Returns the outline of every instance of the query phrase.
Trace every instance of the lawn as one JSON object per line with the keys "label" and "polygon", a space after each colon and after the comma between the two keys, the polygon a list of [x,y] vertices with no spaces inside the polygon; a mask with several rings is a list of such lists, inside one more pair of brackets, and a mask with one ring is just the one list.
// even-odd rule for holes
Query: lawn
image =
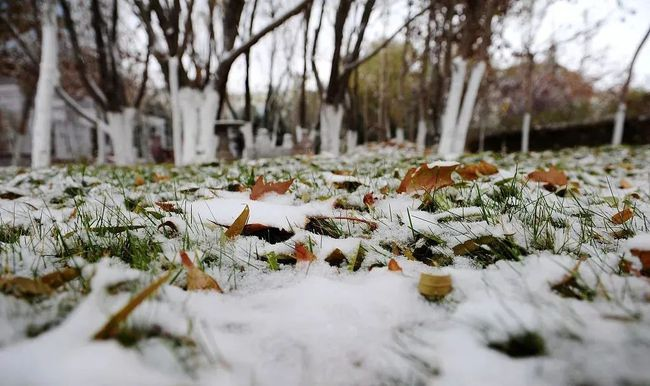
{"label": "lawn", "polygon": [[159,164],[126,168],[71,165],[32,171],[12,168],[0,170],[0,368],[3,384],[276,385],[523,385],[650,384],[650,147],[583,148],[552,152],[504,155],[493,153],[466,155],[456,163],[418,156],[407,146],[376,145],[339,158],[305,156],[178,168]]}

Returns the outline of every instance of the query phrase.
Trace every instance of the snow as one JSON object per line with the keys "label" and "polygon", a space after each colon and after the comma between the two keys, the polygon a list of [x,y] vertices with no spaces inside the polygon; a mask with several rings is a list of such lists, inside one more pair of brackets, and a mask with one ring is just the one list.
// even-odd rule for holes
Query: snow
{"label": "snow", "polygon": [[[0,293],[0,369],[3,384],[86,385],[90,384],[195,385],[367,385],[384,384],[461,385],[650,384],[649,285],[646,277],[620,273],[621,258],[631,259],[629,249],[650,249],[650,236],[647,232],[650,148],[605,149],[508,156],[479,155],[499,167],[501,173],[437,191],[448,207],[425,211],[421,196],[393,192],[407,169],[429,161],[403,148],[363,148],[345,158],[298,157],[189,168],[144,167],[137,169],[50,168],[31,171],[0,169],[0,193],[12,192],[23,197],[0,200],[0,224],[29,230],[16,241],[0,242],[0,268],[5,272],[28,277],[45,274],[65,265],[80,267],[83,280],[74,280],[46,300],[29,301]],[[125,237],[125,232],[101,235],[87,228],[142,224],[146,228],[130,231],[131,238],[152,239],[161,246],[147,270],[136,269],[122,256],[103,253],[94,260],[77,253],[62,258],[61,237],[71,251],[80,242],[110,243]],[[123,326],[136,330],[165,332],[138,340],[132,347],[114,340],[96,341],[91,338],[136,293],[169,269],[180,274],[136,308]],[[528,251],[517,260],[501,260],[482,268],[469,256],[453,256],[454,245],[483,236],[510,240]],[[526,184],[524,176],[540,165],[563,164],[571,181],[580,180],[580,195],[560,197],[538,184]],[[250,210],[249,221],[293,232],[290,239],[274,243],[249,235],[225,241],[221,232],[236,219],[246,205]],[[181,248],[224,289],[224,293],[185,291],[186,277],[178,263]],[[268,194],[256,201],[249,198],[250,191],[230,192],[224,187],[248,180],[251,175],[264,175],[267,182],[296,178],[287,195]],[[545,354],[520,358],[511,357],[488,346],[531,331],[544,339]],[[453,291],[440,302],[429,302],[418,293],[418,280],[421,274],[451,275]],[[431,249],[452,259],[449,266],[435,266],[407,258],[405,250],[415,251],[419,234],[434,236],[443,242]],[[292,255],[296,241],[309,245],[317,260],[272,268],[262,257],[271,252]],[[551,288],[572,273],[594,295],[591,301],[561,296]],[[305,229],[309,216],[351,218],[334,220],[342,235],[319,234]],[[338,248],[350,261],[361,248],[366,251],[361,268],[354,272],[347,262],[336,268],[323,260]],[[493,196],[500,189],[494,182],[513,177],[520,198]],[[620,226],[609,220],[625,203],[634,204],[634,218]],[[183,213],[164,212],[154,202],[173,202]],[[627,177],[634,188],[619,189],[607,183]],[[334,186],[341,182],[362,182],[354,193]],[[176,225],[177,235],[166,234],[158,225],[168,221]],[[636,235],[624,241],[613,234],[626,228]],[[173,176],[169,181],[153,182],[149,176],[154,173]],[[403,271],[389,271],[384,265],[393,257]],[[367,209],[361,198],[371,191],[376,201]],[[145,185],[133,186],[134,174],[148,176]],[[618,165],[623,158],[631,165],[606,171],[604,165]],[[72,198],[64,191],[72,186],[84,192]],[[351,176],[333,174],[334,170],[355,170]],[[128,210],[126,201],[139,201],[138,209]],[[52,322],[35,337],[27,333]],[[429,166],[456,165],[440,160]],[[342,198],[350,207],[334,207]],[[476,155],[460,162],[476,162]],[[377,224],[373,231],[364,220]]]}

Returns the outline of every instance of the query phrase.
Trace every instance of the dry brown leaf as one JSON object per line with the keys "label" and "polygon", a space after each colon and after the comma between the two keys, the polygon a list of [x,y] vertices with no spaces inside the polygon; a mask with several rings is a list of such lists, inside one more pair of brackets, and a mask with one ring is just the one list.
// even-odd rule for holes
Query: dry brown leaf
{"label": "dry brown leaf", "polygon": [[162,210],[166,212],[175,213],[179,213],[181,209],[176,208],[174,204],[170,202],[155,202],[156,206],[157,206]]}
{"label": "dry brown leaf", "polygon": [[641,250],[637,249],[632,249],[630,252],[635,256],[639,258],[640,261],[642,266],[641,273],[642,275],[650,277],[650,251]]}
{"label": "dry brown leaf", "polygon": [[233,238],[241,234],[244,228],[247,223],[249,218],[250,212],[248,205],[247,204],[241,213],[224,233],[227,238]]}
{"label": "dry brown leaf", "polygon": [[50,295],[57,288],[79,276],[79,270],[74,268],[66,267],[58,271],[55,271],[35,279],[17,276],[13,276],[0,278],[0,291],[4,293],[13,295],[17,297],[27,298]]}
{"label": "dry brown leaf", "polygon": [[417,168],[412,168],[408,170],[397,190],[398,193],[411,192],[422,189],[428,191],[433,190],[452,185],[454,182],[451,175],[458,166],[458,164],[444,165],[445,166],[437,165],[430,167],[426,164],[422,164]]}
{"label": "dry brown leaf", "polygon": [[619,225],[624,223],[628,221],[633,218],[634,214],[634,211],[630,208],[624,208],[623,210],[613,215],[611,218],[612,223]]}
{"label": "dry brown leaf", "polygon": [[167,280],[171,273],[171,271],[167,271],[148,286],[134,296],[126,305],[110,318],[106,324],[94,335],[94,340],[104,340],[112,338],[118,333],[120,324],[132,313],[134,309],[150,296],[154,294]]}
{"label": "dry brown leaf", "polygon": [[335,250],[331,252],[327,258],[325,258],[325,261],[331,265],[329,266],[335,266],[340,267],[343,262],[348,260],[347,259],[346,257],[343,253],[339,248],[336,248]]}
{"label": "dry brown leaf", "polygon": [[278,194],[282,194],[286,193],[292,184],[294,179],[282,182],[266,183],[263,176],[259,176],[251,190],[250,199],[255,200],[260,198],[267,193],[274,192]]}
{"label": "dry brown leaf", "polygon": [[461,167],[455,171],[465,180],[475,180],[481,176],[485,176],[492,175],[498,173],[498,170],[496,166],[482,160],[480,162],[473,164],[468,164]]}
{"label": "dry brown leaf", "polygon": [[375,199],[372,192],[365,194],[363,198],[363,202],[366,206],[371,207],[373,207],[375,202]]}
{"label": "dry brown leaf", "polygon": [[388,266],[388,270],[391,271],[402,271],[402,269],[399,265],[395,259],[391,258],[389,261]]}
{"label": "dry brown leaf", "polygon": [[166,175],[158,174],[159,173],[154,173],[152,176],[152,180],[155,182],[161,182],[170,180],[170,176]]}
{"label": "dry brown leaf", "polygon": [[70,267],[66,267],[60,270],[55,271],[45,275],[40,278],[41,282],[49,286],[50,288],[55,289],[72,280],[76,278],[80,275],[79,269],[74,268]]}
{"label": "dry brown leaf", "polygon": [[303,243],[297,242],[295,244],[295,250],[294,257],[295,257],[297,261],[305,261],[310,262],[316,260],[316,257]]}
{"label": "dry brown leaf", "polygon": [[633,187],[633,186],[631,183],[631,182],[624,178],[623,177],[620,181],[619,187],[623,189],[629,189]]}
{"label": "dry brown leaf", "polygon": [[443,298],[452,291],[452,281],[450,275],[433,275],[422,273],[419,280],[418,289],[421,295],[430,300],[439,300]]}
{"label": "dry brown leaf", "polygon": [[566,174],[562,171],[557,169],[552,165],[548,170],[544,170],[540,169],[534,171],[528,174],[529,180],[537,182],[541,182],[550,184],[554,186],[562,186],[567,185],[568,181]]}
{"label": "dry brown leaf", "polygon": [[134,185],[137,186],[141,186],[145,184],[146,182],[144,178],[140,175],[136,175],[134,181]]}
{"label": "dry brown leaf", "polygon": [[191,291],[200,290],[212,290],[223,294],[223,291],[215,279],[195,266],[185,251],[181,251],[180,254],[183,266],[184,266],[187,272],[187,290]]}

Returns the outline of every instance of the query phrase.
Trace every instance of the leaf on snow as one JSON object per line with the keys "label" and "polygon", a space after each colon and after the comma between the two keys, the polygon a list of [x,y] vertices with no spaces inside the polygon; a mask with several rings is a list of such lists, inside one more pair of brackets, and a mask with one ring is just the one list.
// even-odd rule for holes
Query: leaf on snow
{"label": "leaf on snow", "polygon": [[412,168],[408,170],[396,192],[399,193],[407,193],[419,190],[429,191],[452,185],[454,182],[451,176],[453,172],[458,166],[458,164],[438,165],[430,166],[425,163],[416,168]]}
{"label": "leaf on snow", "polygon": [[182,213],[182,210],[178,208],[173,204],[175,203],[158,201],[159,202],[155,202],[156,206],[157,206],[163,211],[171,213]]}
{"label": "leaf on snow", "polygon": [[285,194],[293,183],[293,179],[286,181],[282,182],[266,183],[263,176],[259,176],[256,181],[251,191],[250,198],[252,200],[256,200],[260,198],[267,193],[274,192],[278,194]]}
{"label": "leaf on snow", "polygon": [[612,223],[619,225],[624,223],[628,221],[633,217],[634,213],[632,209],[626,207],[621,211],[613,215],[611,218]]}
{"label": "leaf on snow", "polygon": [[450,275],[433,275],[422,273],[419,280],[418,289],[421,295],[430,300],[439,300],[443,298],[452,291],[452,281]]}
{"label": "leaf on snow", "polygon": [[106,324],[94,335],[94,340],[105,340],[114,337],[118,332],[119,325],[145,300],[152,295],[166,282],[172,271],[167,271],[148,286],[132,297],[126,305],[110,318]]}
{"label": "leaf on snow", "polygon": [[475,180],[481,176],[485,176],[492,175],[498,173],[498,170],[496,166],[482,160],[480,162],[473,164],[468,164],[463,166],[455,171],[461,176],[463,180]]}
{"label": "leaf on snow", "polygon": [[388,270],[391,271],[402,271],[402,269],[399,265],[395,259],[391,258],[389,261],[388,266]]}
{"label": "leaf on snow", "polygon": [[189,291],[202,290],[213,290],[223,294],[223,291],[216,280],[195,266],[185,251],[181,251],[180,254],[183,266],[184,266],[187,272],[187,288]]}
{"label": "leaf on snow", "polygon": [[537,182],[541,182],[550,184],[554,186],[562,186],[567,185],[568,181],[566,174],[562,171],[557,169],[552,165],[548,170],[539,169],[532,172],[528,174],[529,180]]}
{"label": "leaf on snow", "polygon": [[233,238],[241,234],[244,228],[248,221],[250,212],[249,208],[247,204],[241,213],[224,233],[227,238]]}
{"label": "leaf on snow", "polygon": [[138,174],[138,175],[135,176],[134,183],[135,186],[141,186],[145,184],[146,182],[143,176],[142,176]]}
{"label": "leaf on snow", "polygon": [[294,255],[297,261],[305,261],[310,262],[316,260],[316,256],[302,243],[300,242],[296,242],[295,245],[294,249],[295,251]]}
{"label": "leaf on snow", "polygon": [[372,192],[368,192],[370,193],[365,194],[363,198],[363,203],[368,207],[373,207],[375,202],[375,199]]}
{"label": "leaf on snow", "polygon": [[0,278],[0,291],[7,294],[22,298],[29,298],[49,295],[56,289],[68,282],[78,277],[80,273],[78,269],[70,267],[64,267],[66,268],[46,274],[39,278],[29,278],[17,276]]}

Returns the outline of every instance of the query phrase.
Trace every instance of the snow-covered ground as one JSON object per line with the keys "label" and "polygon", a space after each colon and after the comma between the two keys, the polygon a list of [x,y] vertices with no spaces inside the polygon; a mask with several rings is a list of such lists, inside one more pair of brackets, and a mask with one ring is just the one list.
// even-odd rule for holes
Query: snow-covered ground
{"label": "snow-covered ground", "polygon": [[[157,166],[122,168],[71,166],[35,171],[8,169],[0,171],[0,369],[2,385],[403,385],[575,385],[650,384],[650,282],[637,254],[650,249],[650,148],[582,149],[522,155],[475,154],[458,160],[465,165],[483,160],[498,166],[498,173],[465,182],[454,172],[454,184],[431,192],[395,193],[408,169],[435,159],[417,157],[409,146],[360,148],[354,155],[339,158],[299,157],[184,168]],[[105,323],[142,289],[169,270],[172,278],[127,317],[112,340],[92,339]],[[15,277],[36,278],[67,267],[79,268],[80,276],[49,292],[28,296]],[[218,282],[225,292],[187,290],[187,276],[181,265],[181,250]],[[453,291],[439,301],[428,301],[417,291],[420,274],[451,275]],[[258,175],[270,182],[295,179],[287,194],[268,193],[258,200],[250,200],[250,188]],[[529,172],[554,165],[569,177],[568,189],[528,180]],[[247,205],[251,213],[244,234],[230,239],[223,234]],[[308,247],[316,257],[315,261],[293,260],[297,243]],[[394,259],[403,270],[388,270],[389,259]]]}

